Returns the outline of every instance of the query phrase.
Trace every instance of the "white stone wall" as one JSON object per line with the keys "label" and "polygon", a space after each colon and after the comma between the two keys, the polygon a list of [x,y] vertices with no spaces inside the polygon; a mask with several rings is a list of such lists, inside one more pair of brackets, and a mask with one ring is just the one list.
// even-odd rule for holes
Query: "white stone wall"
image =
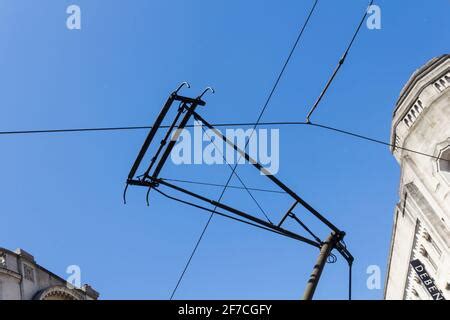
{"label": "white stone wall", "polygon": [[0,250],[2,262],[0,266],[0,300],[14,300],[21,299],[20,285],[21,277],[20,273],[18,271],[17,259],[15,259],[15,255],[5,251]]}
{"label": "white stone wall", "polygon": [[57,300],[69,299],[82,300],[94,300],[98,298],[98,293],[90,287],[86,285],[79,289],[74,288],[63,279],[47,270],[36,263],[33,256],[26,252],[19,249],[15,252],[0,248],[0,300],[30,300],[34,299]]}
{"label": "white stone wall", "polygon": [[413,150],[439,158],[444,149],[450,146],[450,55],[446,55],[431,61],[414,74],[404,89],[394,114],[392,133],[392,142],[403,148],[393,148],[393,153],[401,168],[399,195],[400,200],[395,211],[391,249],[385,293],[386,299],[432,299],[410,265],[410,261],[416,259],[420,260],[434,279],[436,285],[447,299],[450,299],[450,179],[446,179],[447,173],[440,171],[437,159],[408,151]]}

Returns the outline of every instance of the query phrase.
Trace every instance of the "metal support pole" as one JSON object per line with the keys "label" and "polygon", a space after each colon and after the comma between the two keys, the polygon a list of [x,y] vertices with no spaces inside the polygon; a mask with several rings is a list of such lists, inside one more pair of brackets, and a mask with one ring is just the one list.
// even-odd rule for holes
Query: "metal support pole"
{"label": "metal support pole", "polygon": [[335,246],[339,240],[339,234],[333,232],[322,245],[319,256],[312,272],[304,293],[303,300],[312,300],[323,270],[326,263],[328,257]]}

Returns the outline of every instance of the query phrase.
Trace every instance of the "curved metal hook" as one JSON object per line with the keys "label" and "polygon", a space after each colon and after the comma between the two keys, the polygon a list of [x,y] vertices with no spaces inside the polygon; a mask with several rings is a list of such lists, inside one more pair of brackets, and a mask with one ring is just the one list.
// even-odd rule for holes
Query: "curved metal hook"
{"label": "curved metal hook", "polygon": [[181,88],[183,88],[185,86],[188,88],[190,88],[190,84],[189,83],[185,81],[186,82],[181,83],[178,88],[174,91],[174,94],[177,94]]}
{"label": "curved metal hook", "polygon": [[198,98],[199,99],[201,99],[206,92],[211,91],[214,95],[215,91],[212,87],[207,87]]}
{"label": "curved metal hook", "polygon": [[146,203],[149,208],[149,194],[152,188],[150,187],[149,186],[146,196]]}
{"label": "curved metal hook", "polygon": [[126,198],[127,192],[129,185],[128,183],[127,183],[123,193],[123,201],[126,206],[127,203]]}

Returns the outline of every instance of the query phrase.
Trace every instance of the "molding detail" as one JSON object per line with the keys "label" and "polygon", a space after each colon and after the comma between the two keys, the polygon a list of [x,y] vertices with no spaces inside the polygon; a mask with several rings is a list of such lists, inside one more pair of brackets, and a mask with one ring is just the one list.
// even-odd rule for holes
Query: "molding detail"
{"label": "molding detail", "polygon": [[79,294],[75,291],[63,286],[53,286],[48,288],[37,293],[33,300],[84,300],[84,298]]}

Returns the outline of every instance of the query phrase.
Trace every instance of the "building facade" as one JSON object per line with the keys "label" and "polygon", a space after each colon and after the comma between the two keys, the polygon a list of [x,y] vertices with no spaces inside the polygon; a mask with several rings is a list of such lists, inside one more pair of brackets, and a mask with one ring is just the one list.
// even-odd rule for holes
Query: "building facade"
{"label": "building facade", "polygon": [[400,165],[401,171],[399,194],[399,201],[395,209],[391,245],[385,289],[385,298],[398,300],[403,299],[435,300],[450,299],[450,122],[450,54],[445,54],[430,61],[414,73],[401,92],[394,111],[391,135],[392,153]]}
{"label": "building facade", "polygon": [[99,294],[87,284],[79,289],[66,282],[65,280],[54,274],[37,264],[33,256],[22,249],[18,249],[14,252],[0,248],[0,300],[98,300]]}

